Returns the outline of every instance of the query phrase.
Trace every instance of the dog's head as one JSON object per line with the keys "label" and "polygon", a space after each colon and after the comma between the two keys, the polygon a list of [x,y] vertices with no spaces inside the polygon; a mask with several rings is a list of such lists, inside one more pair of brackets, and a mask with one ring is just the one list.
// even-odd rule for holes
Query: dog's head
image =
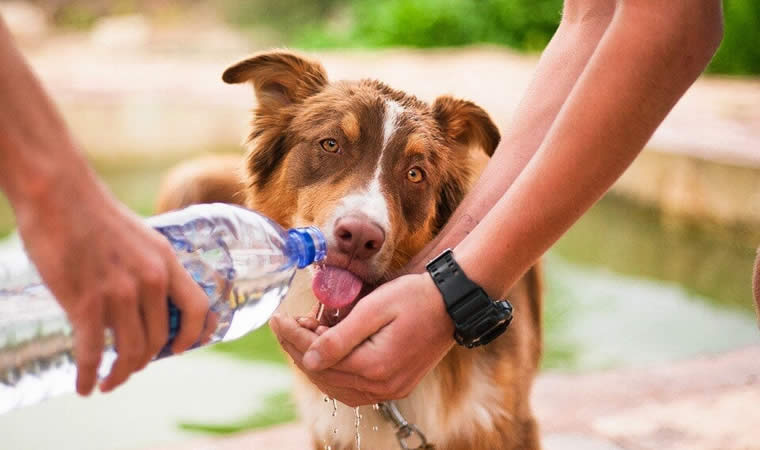
{"label": "dog's head", "polygon": [[325,232],[328,242],[327,266],[316,273],[313,286],[315,295],[328,307],[336,308],[351,304],[359,297],[362,288],[376,284],[398,270],[439,231],[463,197],[471,180],[470,151],[477,147],[490,156],[501,139],[498,130],[484,110],[470,102],[443,96],[428,104],[376,81],[341,82],[329,83],[323,65],[285,51],[255,55],[224,71],[223,80],[229,83],[252,82],[257,100],[252,123],[246,167],[248,175],[248,206],[269,216],[285,226],[315,225]]}

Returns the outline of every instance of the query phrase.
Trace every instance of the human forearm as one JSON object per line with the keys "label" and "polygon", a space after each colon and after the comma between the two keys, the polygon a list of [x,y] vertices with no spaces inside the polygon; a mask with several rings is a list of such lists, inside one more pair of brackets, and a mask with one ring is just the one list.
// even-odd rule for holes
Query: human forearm
{"label": "human forearm", "polygon": [[598,44],[612,17],[614,10],[614,0],[585,1],[586,7],[582,8],[571,3],[566,4],[563,19],[557,31],[538,62],[534,75],[516,111],[511,125],[507,130],[500,146],[495,152],[481,176],[468,195],[454,213],[438,237],[419,253],[409,265],[408,272],[424,271],[424,264],[446,248],[456,246],[477,224],[504,194],[536,152]]}
{"label": "human forearm", "polygon": [[77,390],[83,394],[90,393],[96,381],[105,330],[110,329],[119,354],[101,388],[107,391],[124,382],[129,375],[144,366],[166,344],[168,335],[167,296],[182,312],[182,323],[172,345],[173,350],[182,351],[198,340],[207,313],[207,298],[181,265],[165,238],[149,228],[110,195],[76,147],[61,117],[14,45],[9,33],[0,19],[0,180],[0,187],[11,201],[25,248],[45,283],[65,311],[74,329],[74,352],[77,362]]}
{"label": "human forearm", "polygon": [[536,154],[507,192],[475,229],[456,249],[457,256],[471,277],[483,284],[493,295],[502,295],[610,186],[631,162],[672,107],[705,67],[720,40],[720,2],[699,2],[693,6],[697,11],[676,8],[690,2],[683,1],[656,7],[631,0],[620,5],[610,26]]}
{"label": "human forearm", "polygon": [[0,17],[0,91],[2,98],[0,105],[0,186],[16,209],[35,202],[54,186],[61,173],[77,174],[78,181],[84,186],[94,178],[84,158],[78,151],[62,119],[54,106],[14,45],[10,34]]}

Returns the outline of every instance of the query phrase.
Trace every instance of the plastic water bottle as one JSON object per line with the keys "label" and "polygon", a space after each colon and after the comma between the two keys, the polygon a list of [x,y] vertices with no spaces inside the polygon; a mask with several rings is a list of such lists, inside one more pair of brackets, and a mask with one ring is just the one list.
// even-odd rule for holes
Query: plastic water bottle
{"label": "plastic water bottle", "polygon": [[[210,312],[216,315],[217,326],[208,344],[236,339],[265,324],[286,294],[296,270],[321,261],[326,257],[326,242],[321,232],[313,227],[285,230],[269,219],[253,211],[225,204],[208,204],[195,206],[149,218],[147,223],[166,237],[171,243],[180,261],[208,296]],[[72,329],[64,313],[52,295],[42,283],[34,267],[21,252],[14,254],[6,252],[0,256],[0,414],[22,406],[37,403],[48,397],[75,390],[76,368],[74,362]],[[109,371],[116,357],[111,332],[106,332],[106,346],[98,373],[102,379]],[[177,332],[179,324],[179,311],[169,302],[170,341]],[[156,359],[170,355],[169,343]],[[7,261],[9,255],[14,262]]]}

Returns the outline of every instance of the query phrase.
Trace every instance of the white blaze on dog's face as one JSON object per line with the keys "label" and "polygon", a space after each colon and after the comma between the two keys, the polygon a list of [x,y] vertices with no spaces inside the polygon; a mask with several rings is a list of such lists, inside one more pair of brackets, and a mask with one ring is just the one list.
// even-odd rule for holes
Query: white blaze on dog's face
{"label": "white blaze on dog's face", "polygon": [[441,96],[431,106],[411,96],[371,80],[329,83],[321,65],[287,52],[276,52],[255,56],[228,69],[223,76],[226,82],[252,82],[258,102],[252,123],[247,168],[249,175],[249,205],[286,226],[317,225],[328,238],[328,255],[325,269],[318,271],[314,279],[314,294],[328,307],[337,308],[352,304],[366,287],[377,284],[399,269],[437,233],[461,200],[470,181],[469,150],[476,145],[491,155],[499,141],[498,130],[484,111],[472,103]]}

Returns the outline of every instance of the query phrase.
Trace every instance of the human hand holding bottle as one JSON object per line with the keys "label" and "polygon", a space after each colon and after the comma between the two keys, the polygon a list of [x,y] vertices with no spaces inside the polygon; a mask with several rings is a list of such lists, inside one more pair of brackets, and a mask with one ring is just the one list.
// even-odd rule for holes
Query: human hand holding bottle
{"label": "human hand holding bottle", "polygon": [[173,344],[173,351],[183,351],[201,337],[208,304],[206,296],[183,269],[163,237],[146,226],[115,199],[99,181],[82,155],[52,103],[14,45],[9,33],[0,17],[0,116],[0,188],[5,192],[15,212],[19,230],[28,253],[46,284],[59,301],[73,325],[75,337],[75,356],[78,370],[77,389],[80,394],[90,394],[96,382],[106,328],[113,331],[118,357],[109,375],[100,386],[102,390],[109,391],[125,381],[130,374],[142,368],[166,343],[168,332],[167,295],[182,312],[181,329]]}

